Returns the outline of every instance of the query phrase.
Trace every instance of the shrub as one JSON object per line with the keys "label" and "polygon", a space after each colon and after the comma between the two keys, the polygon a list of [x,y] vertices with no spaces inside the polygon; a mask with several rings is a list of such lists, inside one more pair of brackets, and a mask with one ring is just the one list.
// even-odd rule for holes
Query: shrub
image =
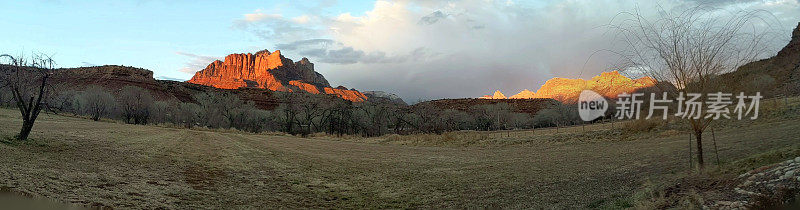
{"label": "shrub", "polygon": [[664,123],[660,120],[662,119],[639,119],[635,120],[631,120],[627,122],[624,123],[623,129],[624,129],[629,132],[647,132],[652,130],[663,124]]}

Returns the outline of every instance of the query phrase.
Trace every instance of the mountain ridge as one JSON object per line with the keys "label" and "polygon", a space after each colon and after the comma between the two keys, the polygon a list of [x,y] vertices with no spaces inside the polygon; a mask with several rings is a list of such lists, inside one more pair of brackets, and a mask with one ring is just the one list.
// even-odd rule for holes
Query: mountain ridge
{"label": "mountain ridge", "polygon": [[197,72],[187,83],[210,86],[223,89],[254,88],[268,89],[273,91],[292,92],[305,92],[315,94],[332,94],[349,101],[358,102],[367,101],[367,96],[357,90],[344,88],[332,88],[324,76],[314,70],[314,65],[305,57],[296,62],[283,56],[279,50],[272,52],[264,49],[255,53],[240,53],[227,55],[223,61],[217,60],[213,61],[205,68]]}
{"label": "mountain ridge", "polygon": [[[507,98],[510,99],[524,99],[547,98],[554,99],[563,103],[573,103],[577,102],[578,97],[583,90],[592,90],[608,98],[616,98],[617,95],[624,92],[632,93],[638,90],[656,86],[659,83],[654,79],[650,77],[644,77],[636,79],[631,79],[622,75],[617,71],[605,72],[589,80],[554,77],[548,80],[535,92],[525,89],[519,93]],[[507,99],[498,89],[493,95],[485,95],[479,99]]]}
{"label": "mountain ridge", "polygon": [[753,92],[753,90],[758,90],[766,97],[771,97],[784,95],[800,95],[800,21],[797,26],[792,32],[790,41],[774,56],[746,64],[741,66],[735,71],[720,75],[723,84],[733,84],[723,87],[734,92]]}

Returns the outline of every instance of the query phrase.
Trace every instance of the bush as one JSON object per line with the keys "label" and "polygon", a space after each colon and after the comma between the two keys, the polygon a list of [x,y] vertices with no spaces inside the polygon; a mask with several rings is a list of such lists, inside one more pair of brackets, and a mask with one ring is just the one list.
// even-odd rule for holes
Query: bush
{"label": "bush", "polygon": [[623,124],[623,129],[628,132],[647,132],[652,130],[658,127],[659,126],[663,125],[663,121],[660,119],[654,119],[650,118],[652,119],[643,119],[631,120]]}

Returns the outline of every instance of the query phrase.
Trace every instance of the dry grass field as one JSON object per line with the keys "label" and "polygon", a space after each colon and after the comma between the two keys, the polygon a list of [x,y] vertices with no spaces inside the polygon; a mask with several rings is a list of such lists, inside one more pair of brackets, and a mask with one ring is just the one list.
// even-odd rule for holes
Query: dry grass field
{"label": "dry grass field", "polygon": [[[231,132],[194,130],[93,121],[44,113],[37,122],[28,142],[10,141],[21,124],[17,110],[0,109],[0,134],[5,140],[0,146],[0,186],[5,190],[61,202],[120,208],[307,208],[440,208],[444,207],[563,208],[587,208],[628,196],[648,180],[667,180],[687,171],[687,135],[670,131],[657,131],[633,135],[611,129],[590,129],[586,132],[511,134],[469,140],[459,139],[486,134],[439,137],[456,143],[422,144],[419,137],[386,137],[345,141],[324,137],[302,138],[278,135],[262,135]],[[782,118],[719,128],[716,133],[719,158],[725,164],[772,150],[799,146],[800,118]],[[713,167],[714,151],[707,149],[706,160]],[[390,138],[417,138],[416,143],[408,139],[396,143]],[[626,138],[595,139],[608,134]],[[705,148],[713,148],[709,140]],[[631,204],[614,204],[623,207]]]}

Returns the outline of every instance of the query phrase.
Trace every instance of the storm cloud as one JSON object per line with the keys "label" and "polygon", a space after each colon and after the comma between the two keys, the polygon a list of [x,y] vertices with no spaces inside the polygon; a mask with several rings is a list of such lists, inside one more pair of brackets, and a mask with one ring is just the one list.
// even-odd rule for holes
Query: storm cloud
{"label": "storm cloud", "polygon": [[704,4],[727,10],[765,10],[774,15],[784,39],[768,40],[776,49],[786,43],[791,29],[800,18],[800,3],[796,0],[760,1],[717,1],[699,0],[645,1],[556,1],[534,2],[467,0],[451,1],[376,1],[369,11],[357,16],[347,13],[326,16],[310,14],[296,17],[285,17],[279,14],[269,15],[257,10],[234,22],[235,28],[251,32],[256,36],[274,43],[284,54],[307,57],[317,64],[317,70],[323,74],[334,84],[341,84],[361,90],[381,90],[398,94],[406,100],[446,98],[476,97],[499,89],[510,96],[524,89],[535,90],[551,77],[589,78],[609,69],[619,59],[607,51],[616,47],[613,34],[607,26],[612,19],[624,12],[638,12],[646,16],[655,15],[660,10],[678,10]]}

